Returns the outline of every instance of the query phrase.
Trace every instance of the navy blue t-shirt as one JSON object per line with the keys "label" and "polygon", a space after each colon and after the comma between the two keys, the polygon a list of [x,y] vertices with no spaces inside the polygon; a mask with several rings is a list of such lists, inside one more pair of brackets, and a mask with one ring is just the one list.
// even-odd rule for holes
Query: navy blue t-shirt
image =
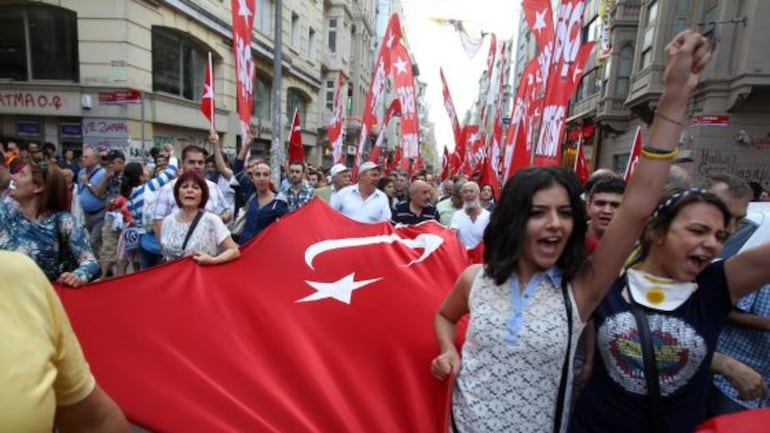
{"label": "navy blue t-shirt", "polygon": [[[658,366],[663,415],[667,432],[674,433],[691,433],[705,418],[705,401],[710,382],[710,366],[717,340],[732,306],[724,270],[724,261],[719,261],[708,266],[696,279],[698,288],[687,301],[674,311],[668,312],[646,309]],[[641,348],[636,322],[628,304],[621,294],[625,279],[619,277],[594,313],[596,332],[596,350],[592,375],[576,402],[569,428],[570,433],[599,432],[616,433],[650,433],[649,411]]]}

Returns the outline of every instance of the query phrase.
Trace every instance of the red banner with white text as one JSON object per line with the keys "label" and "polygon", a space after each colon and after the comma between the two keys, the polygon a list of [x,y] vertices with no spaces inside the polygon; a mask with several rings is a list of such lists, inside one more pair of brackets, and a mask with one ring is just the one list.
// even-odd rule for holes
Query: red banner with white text
{"label": "red banner with white text", "polygon": [[396,94],[401,103],[401,140],[400,144],[402,148],[403,157],[408,159],[417,158],[420,152],[419,145],[419,128],[416,102],[416,94],[415,90],[412,63],[406,48],[403,45],[399,44],[393,47],[391,51],[392,69]]}
{"label": "red banner with white text", "polygon": [[342,119],[343,109],[340,96],[341,94],[343,75],[340,71],[337,80],[334,100],[333,104],[332,115],[329,122],[328,133],[329,144],[332,150],[333,159],[335,164],[344,163],[344,157],[342,135]]}
{"label": "red banner with white text", "polygon": [[237,101],[240,128],[242,137],[246,137],[250,128],[252,112],[255,74],[256,71],[251,49],[253,22],[255,11],[255,0],[231,0],[233,49],[235,60],[235,66]]}
{"label": "red banner with white text", "polygon": [[449,116],[453,132],[455,143],[455,148],[457,148],[457,143],[461,135],[461,128],[447,82],[442,68],[440,68],[440,76],[442,83],[442,90],[445,108]]}
{"label": "red banner with white text", "polygon": [[376,112],[377,104],[383,92],[387,78],[391,68],[391,50],[396,46],[400,45],[401,37],[401,28],[399,19],[397,14],[393,14],[390,18],[389,23],[382,41],[378,55],[373,68],[372,77],[369,91],[367,95],[362,118],[361,129],[356,149],[355,166],[356,171],[361,162],[365,144],[377,120],[377,114]]}

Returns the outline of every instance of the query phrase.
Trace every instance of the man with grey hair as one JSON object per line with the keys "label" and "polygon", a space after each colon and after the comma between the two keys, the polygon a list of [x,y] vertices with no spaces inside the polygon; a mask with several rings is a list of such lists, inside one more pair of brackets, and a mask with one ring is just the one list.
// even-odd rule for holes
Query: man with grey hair
{"label": "man with grey hair", "polygon": [[451,223],[452,218],[455,213],[463,208],[462,187],[466,181],[464,178],[458,178],[453,180],[453,187],[451,195],[446,198],[439,201],[436,206],[437,211],[439,214],[439,222],[443,225],[448,227]]}
{"label": "man with grey hair", "polygon": [[739,177],[728,174],[720,174],[709,177],[706,189],[717,196],[726,204],[732,215],[732,218],[727,227],[728,233],[733,233],[737,228],[739,223],[746,215],[749,203],[753,197],[753,191],[749,185]]}
{"label": "man with grey hair", "polygon": [[470,249],[474,248],[482,241],[485,228],[489,224],[490,213],[481,206],[479,185],[476,182],[470,181],[462,185],[463,209],[456,212],[453,216],[449,227],[456,232],[459,239],[463,245]]}

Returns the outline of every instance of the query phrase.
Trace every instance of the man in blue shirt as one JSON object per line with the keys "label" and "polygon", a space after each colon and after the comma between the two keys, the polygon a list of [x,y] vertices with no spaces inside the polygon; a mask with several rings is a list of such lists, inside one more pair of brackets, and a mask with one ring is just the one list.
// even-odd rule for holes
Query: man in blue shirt
{"label": "man in blue shirt", "polygon": [[83,167],[80,171],[78,177],[78,186],[77,191],[80,204],[82,208],[85,219],[85,225],[89,234],[89,238],[94,254],[98,255],[98,252],[101,248],[101,235],[105,212],[105,198],[104,191],[98,189],[105,178],[106,170],[100,166],[100,158],[95,149],[91,147],[85,147],[82,156],[82,163]]}

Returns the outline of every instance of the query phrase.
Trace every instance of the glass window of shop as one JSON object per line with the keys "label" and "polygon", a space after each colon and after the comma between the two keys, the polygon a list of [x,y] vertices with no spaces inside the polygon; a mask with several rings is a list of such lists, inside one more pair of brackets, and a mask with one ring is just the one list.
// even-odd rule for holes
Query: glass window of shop
{"label": "glass window of shop", "polygon": [[75,12],[58,7],[35,5],[24,6],[14,5],[10,6],[0,6],[0,79],[10,79],[18,81],[45,80],[78,81],[77,24],[77,17]]}
{"label": "glass window of shop", "polygon": [[188,36],[170,29],[159,27],[153,27],[152,34],[153,86],[153,91],[165,92],[198,102],[201,98],[207,61],[207,51]]}
{"label": "glass window of shop", "polygon": [[272,103],[272,83],[269,77],[263,76],[259,71],[256,73],[253,104],[253,110],[254,116],[263,121],[270,121],[271,117]]}

